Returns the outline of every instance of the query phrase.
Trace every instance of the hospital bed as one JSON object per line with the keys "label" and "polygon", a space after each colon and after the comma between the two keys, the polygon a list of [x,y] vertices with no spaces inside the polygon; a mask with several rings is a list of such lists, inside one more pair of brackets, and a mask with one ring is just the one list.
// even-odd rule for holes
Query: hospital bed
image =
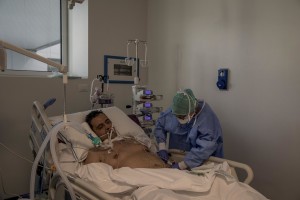
{"label": "hospital bed", "polygon": [[[248,199],[265,200],[266,198],[250,186],[248,184],[253,180],[253,173],[250,167],[245,164],[229,160],[214,157],[210,157],[206,163],[202,166],[189,171],[183,171],[172,169],[144,169],[146,168],[133,169],[126,167],[114,170],[105,163],[92,163],[84,166],[82,162],[86,156],[87,150],[93,146],[82,130],[89,131],[84,121],[86,115],[90,110],[70,114],[63,116],[48,117],[45,110],[46,106],[37,101],[34,101],[31,114],[32,122],[29,137],[29,143],[35,158],[43,142],[51,130],[66,119],[71,122],[78,125],[77,127],[68,127],[63,130],[58,131],[55,147],[57,156],[59,161],[59,166],[63,171],[77,199],[95,200],[104,199],[197,199],[228,199],[232,200],[237,199]],[[36,198],[41,194],[46,192],[50,200],[71,199],[71,197],[65,182],[57,171],[57,164],[53,160],[53,152],[50,153],[49,144],[38,161],[39,165],[37,172],[37,176],[34,190]],[[132,136],[141,141],[149,147],[151,151],[156,152],[156,147],[155,142],[144,133],[142,128],[140,127],[123,112],[116,107],[102,108],[102,110],[111,120],[115,127],[121,134]],[[175,161],[183,158],[185,152],[174,150],[170,150],[171,156]],[[244,170],[244,180],[239,180],[237,170]]]}

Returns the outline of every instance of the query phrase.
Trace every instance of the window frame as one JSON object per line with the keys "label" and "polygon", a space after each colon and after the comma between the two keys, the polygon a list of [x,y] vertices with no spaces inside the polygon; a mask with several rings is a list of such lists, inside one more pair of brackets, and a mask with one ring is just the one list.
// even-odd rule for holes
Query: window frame
{"label": "window frame", "polygon": [[[61,62],[56,62],[65,66],[68,66],[68,9],[68,0],[60,0],[60,16],[61,14],[60,21],[60,35],[61,45],[60,50]],[[58,74],[57,72],[44,71],[26,70],[21,70],[5,69],[5,71],[1,72],[0,73],[0,78],[1,76],[12,77],[43,77],[48,78],[46,77],[51,77],[51,78]]]}

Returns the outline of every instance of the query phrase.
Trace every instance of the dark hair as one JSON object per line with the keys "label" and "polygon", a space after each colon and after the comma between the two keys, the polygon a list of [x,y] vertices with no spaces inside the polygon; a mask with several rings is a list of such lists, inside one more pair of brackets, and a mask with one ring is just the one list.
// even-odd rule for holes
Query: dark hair
{"label": "dark hair", "polygon": [[87,113],[85,120],[88,124],[90,127],[91,129],[92,127],[91,123],[92,119],[93,119],[99,115],[101,114],[105,114],[100,110],[93,110],[95,111],[91,111],[88,115]]}

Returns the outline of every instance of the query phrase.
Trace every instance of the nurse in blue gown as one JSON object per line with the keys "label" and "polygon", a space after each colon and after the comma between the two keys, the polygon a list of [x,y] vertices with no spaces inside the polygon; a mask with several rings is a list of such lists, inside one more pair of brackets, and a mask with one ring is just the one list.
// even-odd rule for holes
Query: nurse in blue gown
{"label": "nurse in blue gown", "polygon": [[166,143],[167,133],[170,132],[169,149],[177,149],[187,151],[187,152],[182,162],[172,164],[172,168],[182,169],[190,169],[199,166],[211,156],[223,157],[223,139],[221,125],[216,115],[209,105],[205,101],[197,100],[194,95],[191,89],[185,89],[185,90],[177,92],[173,99],[173,102],[170,108],[160,114],[156,124],[154,132],[159,148],[158,154],[163,161],[167,162],[169,158],[168,152],[166,148]]}

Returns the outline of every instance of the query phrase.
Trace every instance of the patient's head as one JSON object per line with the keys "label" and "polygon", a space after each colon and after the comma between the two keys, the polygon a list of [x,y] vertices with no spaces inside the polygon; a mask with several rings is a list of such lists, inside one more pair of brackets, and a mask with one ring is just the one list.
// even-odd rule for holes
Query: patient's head
{"label": "patient's head", "polygon": [[[91,111],[86,117],[85,121],[89,124],[90,127],[98,137],[100,137],[102,141],[106,140],[108,137],[108,133],[111,131],[112,127],[112,123],[110,119],[101,111],[97,110],[93,111]],[[113,139],[116,135],[116,134],[115,131],[112,137]]]}

